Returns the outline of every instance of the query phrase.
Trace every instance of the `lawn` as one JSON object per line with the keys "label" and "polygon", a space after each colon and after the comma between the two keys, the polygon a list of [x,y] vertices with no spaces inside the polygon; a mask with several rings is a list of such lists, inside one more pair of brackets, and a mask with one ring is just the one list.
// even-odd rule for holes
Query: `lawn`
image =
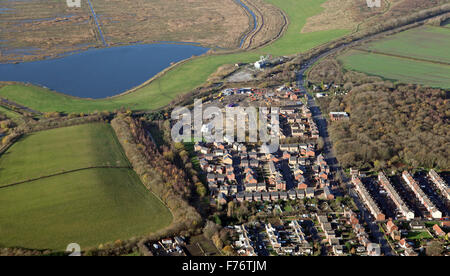
{"label": "lawn", "polygon": [[412,240],[425,239],[432,239],[433,237],[426,231],[412,231],[408,233],[407,238],[408,239]]}
{"label": "lawn", "polygon": [[265,0],[284,10],[288,15],[290,24],[284,36],[275,42],[263,48],[251,51],[233,54],[213,55],[208,55],[196,58],[175,67],[164,75],[148,85],[132,93],[111,98],[96,100],[80,99],[53,92],[42,88],[13,85],[7,86],[0,89],[0,96],[36,110],[44,111],[87,112],[118,109],[124,107],[136,110],[151,110],[165,106],[178,95],[189,91],[205,82],[210,74],[216,71],[219,66],[226,64],[233,64],[239,62],[254,62],[262,55],[269,54],[276,56],[293,54],[303,52],[349,33],[351,30],[332,30],[307,33],[300,32],[308,17],[318,14],[324,9],[320,6],[327,0]]}
{"label": "lawn", "polygon": [[[376,75],[391,80],[396,80],[402,83],[410,83],[421,84],[427,86],[447,89],[450,88],[450,50],[450,29],[430,26],[424,26],[417,28],[408,30],[397,34],[374,42],[364,47],[364,51],[352,50],[339,57],[339,59],[344,65],[345,69],[363,72],[372,75]],[[375,51],[375,53],[366,52],[365,50]]]}
{"label": "lawn", "polygon": [[410,83],[421,84],[426,86],[442,88],[446,89],[450,88],[450,66],[440,64],[425,62],[420,62],[408,59],[368,53],[364,52],[354,51],[353,50],[338,58],[343,62],[345,69],[358,71],[366,73],[370,75],[376,75],[391,80],[397,80],[402,83]]}
{"label": "lawn", "polygon": [[129,162],[124,154],[112,128],[106,124],[95,123],[55,129],[33,133],[20,140],[11,147],[0,158],[0,187],[8,184],[77,169],[98,166],[129,166]]}
{"label": "lawn", "polygon": [[154,195],[147,191],[133,171],[129,169],[92,169],[84,171],[77,172],[0,189],[0,247],[19,247],[43,249],[64,250],[67,245],[74,242],[80,244],[82,250],[103,243],[119,240],[125,240],[132,237],[148,234],[169,225],[172,219],[171,213]]}

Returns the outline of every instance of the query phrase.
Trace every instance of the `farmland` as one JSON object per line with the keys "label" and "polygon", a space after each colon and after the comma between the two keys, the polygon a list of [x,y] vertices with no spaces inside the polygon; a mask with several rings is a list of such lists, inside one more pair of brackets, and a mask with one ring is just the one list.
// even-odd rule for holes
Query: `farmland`
{"label": "farmland", "polygon": [[78,126],[49,130],[31,134],[22,139],[13,145],[0,159],[0,187],[12,183],[73,170],[90,167],[107,166],[113,166],[128,167],[129,163],[118,144],[113,131],[107,124],[89,124]]}
{"label": "farmland", "polygon": [[231,54],[213,55],[207,55],[196,58],[174,67],[156,80],[134,92],[110,98],[97,100],[80,99],[53,92],[46,89],[19,85],[6,86],[0,89],[0,97],[4,97],[28,107],[41,111],[90,112],[97,110],[113,110],[124,107],[136,110],[149,110],[161,107],[171,102],[177,95],[188,92],[206,81],[209,75],[216,71],[219,66],[226,64],[233,64],[239,62],[252,62],[258,59],[261,55],[270,54],[277,56],[299,53],[347,34],[350,30],[340,29],[303,33],[301,31],[306,22],[307,18],[319,13],[324,9],[320,6],[325,0],[316,1],[312,0],[267,0],[268,3],[272,4],[285,11],[289,18],[289,27],[281,38],[265,47],[254,50]]}
{"label": "farmland", "polygon": [[450,47],[450,30],[445,28],[437,27],[425,26],[423,27],[406,31],[361,47],[355,50],[351,50],[339,57],[345,68],[349,70],[360,71],[372,75],[377,75],[386,79],[395,80],[404,83],[414,83],[432,87],[437,87],[446,89],[450,88],[450,54],[447,49]]}
{"label": "farmland", "polygon": [[31,182],[11,187],[0,189],[0,200],[2,208],[0,215],[0,247],[18,247],[59,250],[64,250],[69,243],[76,242],[83,248],[117,240],[125,240],[134,236],[144,235],[158,230],[170,224],[171,220],[171,215],[167,208],[152,194],[147,191],[133,171],[126,169],[93,169]]}
{"label": "farmland", "polygon": [[[26,136],[17,142],[0,157],[0,201],[2,208],[0,212],[0,247],[18,247],[61,250],[70,243],[75,242],[85,248],[120,239],[125,239],[150,233],[165,227],[171,223],[172,215],[156,196],[148,192],[135,173],[131,168],[110,125],[97,123],[43,131]],[[22,182],[16,185],[8,186],[5,185]]]}

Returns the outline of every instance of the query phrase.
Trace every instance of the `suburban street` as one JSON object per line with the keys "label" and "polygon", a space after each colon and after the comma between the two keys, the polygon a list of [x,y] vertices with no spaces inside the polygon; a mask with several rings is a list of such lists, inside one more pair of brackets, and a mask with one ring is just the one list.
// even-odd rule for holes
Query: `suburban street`
{"label": "suburban street", "polygon": [[[374,238],[374,242],[379,243],[382,251],[386,256],[391,256],[392,252],[391,247],[385,239],[384,234],[380,232],[378,225],[374,221],[369,213],[364,206],[356,192],[352,186],[349,179],[345,176],[333,151],[333,147],[329,135],[327,122],[315,100],[315,98],[309,94],[307,94],[308,98],[308,105],[313,115],[314,120],[319,128],[320,135],[324,142],[323,153],[332,173],[334,174],[335,178],[341,176],[341,187],[348,187],[348,191],[351,197],[354,199],[355,203],[360,211],[361,217],[368,225]],[[304,84],[304,73],[319,59],[331,53],[326,53],[308,62],[298,73],[298,86],[302,91],[306,91]]]}

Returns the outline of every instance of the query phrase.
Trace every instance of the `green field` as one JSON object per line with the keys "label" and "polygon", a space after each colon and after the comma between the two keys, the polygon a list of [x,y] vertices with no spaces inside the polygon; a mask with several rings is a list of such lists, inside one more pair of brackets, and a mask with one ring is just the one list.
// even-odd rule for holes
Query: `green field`
{"label": "green field", "polygon": [[[4,154],[0,156],[0,247],[19,247],[62,250],[71,242],[79,243],[84,248],[121,239],[125,239],[150,233],[170,225],[172,218],[171,213],[156,196],[147,191],[133,170],[128,167],[129,163],[110,125],[96,123],[38,132],[23,138],[15,144]],[[126,168],[91,168],[6,187],[7,184],[79,169],[98,166],[118,166]]]}
{"label": "green field", "polygon": [[368,50],[376,51],[376,53],[370,53],[365,51],[351,50],[339,57],[339,59],[343,64],[345,69],[358,71],[373,75],[381,76],[386,79],[398,81],[402,83],[410,83],[421,84],[426,86],[442,88],[446,89],[450,88],[450,50],[450,29],[436,27],[427,26],[406,31],[370,44],[364,48]]}
{"label": "green field", "polygon": [[402,32],[394,36],[386,38],[371,44],[367,48],[367,49],[379,52],[414,58],[440,62],[445,62],[450,64],[450,29],[430,26],[424,26]]}
{"label": "green field", "polygon": [[419,62],[412,60],[368,53],[356,51],[350,51],[346,54],[338,58],[343,62],[345,69],[359,71],[372,75],[376,75],[391,80],[397,80],[403,83],[414,83],[432,87],[450,88],[450,66],[425,62]]}
{"label": "green field", "polygon": [[64,250],[67,245],[74,242],[80,244],[81,248],[95,246],[101,243],[112,242],[119,239],[123,240],[136,236],[147,234],[169,225],[172,219],[170,212],[155,196],[146,190],[132,170],[124,169],[93,169],[0,189],[0,247],[19,247],[45,249]]}
{"label": "green field", "polygon": [[34,133],[27,136],[16,143],[0,158],[0,187],[12,183],[54,174],[83,168],[99,166],[129,166],[128,161],[116,139],[115,134],[111,127],[106,124],[87,124],[77,126],[55,129]]}
{"label": "green field", "polygon": [[275,56],[286,55],[302,52],[347,34],[351,30],[333,30],[308,33],[301,33],[302,28],[308,18],[319,13],[324,9],[320,6],[327,0],[266,0],[282,9],[288,14],[290,23],[288,29],[282,38],[264,48],[251,51],[224,55],[209,55],[196,58],[174,68],[152,83],[132,93],[112,98],[96,100],[80,99],[71,97],[44,89],[35,87],[26,87],[19,85],[6,86],[0,89],[0,96],[36,110],[42,111],[87,112],[109,110],[110,111],[124,107],[136,110],[149,110],[158,108],[166,105],[178,95],[189,91],[205,82],[210,74],[216,71],[219,66],[226,64],[233,64],[237,62],[255,62],[262,54],[271,54]]}
{"label": "green field", "polygon": [[412,240],[423,239],[432,239],[433,237],[426,231],[412,231],[408,233],[407,238],[408,239]]}

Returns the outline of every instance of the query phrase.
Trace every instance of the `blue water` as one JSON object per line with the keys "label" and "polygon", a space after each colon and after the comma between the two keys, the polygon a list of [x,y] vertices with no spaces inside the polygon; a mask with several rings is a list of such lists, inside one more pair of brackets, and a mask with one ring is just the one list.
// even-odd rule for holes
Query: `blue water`
{"label": "blue water", "polygon": [[[254,25],[252,30],[248,33],[250,33],[256,30],[257,26],[257,20],[256,16],[253,11],[240,0],[235,0],[238,4],[245,8],[251,15],[253,18]],[[242,47],[249,34],[246,34],[241,40],[239,48],[243,48]]]}
{"label": "blue water", "polygon": [[53,90],[77,97],[90,98],[102,98],[119,94],[139,85],[151,78],[169,66],[173,62],[179,62],[192,56],[206,53],[209,49],[197,46],[189,45],[165,44],[141,44],[135,45],[96,49],[92,49],[61,58],[14,64],[0,64],[0,81],[13,81],[31,83],[47,87]]}

